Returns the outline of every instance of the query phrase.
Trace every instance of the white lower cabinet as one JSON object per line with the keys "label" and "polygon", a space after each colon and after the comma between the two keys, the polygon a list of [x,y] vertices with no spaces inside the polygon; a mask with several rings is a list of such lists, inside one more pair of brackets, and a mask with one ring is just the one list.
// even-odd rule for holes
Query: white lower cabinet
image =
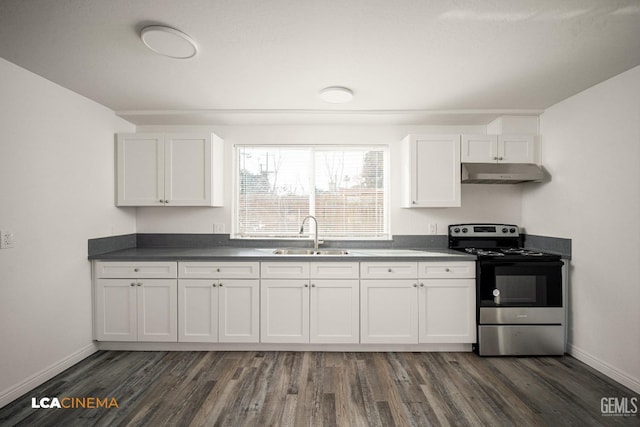
{"label": "white lower cabinet", "polygon": [[430,279],[421,281],[419,291],[419,343],[475,343],[476,332],[475,313],[475,279]]}
{"label": "white lower cabinet", "polygon": [[261,342],[270,343],[309,343],[309,279],[263,279],[261,283]]}
{"label": "white lower cabinet", "polygon": [[223,279],[217,280],[195,279],[180,279],[178,283],[178,322],[179,326],[178,341],[183,342],[221,342],[226,343],[245,342],[254,343],[259,341],[259,281],[252,279]]}
{"label": "white lower cabinet", "polygon": [[358,263],[337,262],[299,263],[262,263],[261,300],[261,342],[272,343],[359,343],[359,280]]}
{"label": "white lower cabinet", "polygon": [[178,282],[178,341],[187,342],[255,343],[259,342],[259,263],[235,262],[224,263],[208,262],[180,262],[178,270],[180,278]]}
{"label": "white lower cabinet", "polygon": [[[361,263],[362,276],[367,278],[361,281],[361,343],[388,343],[405,344],[428,343],[474,343],[476,334],[475,321],[475,272],[473,262],[422,262],[418,263]],[[410,275],[414,275],[415,279],[399,278]]]}
{"label": "white lower cabinet", "polygon": [[98,341],[222,343],[350,344],[474,343],[476,338],[475,311],[475,262],[345,262],[341,261],[291,262],[98,262],[94,264],[95,284],[95,334]]}
{"label": "white lower cabinet", "polygon": [[312,279],[310,298],[310,343],[359,343],[359,279]]}
{"label": "white lower cabinet", "polygon": [[361,343],[401,343],[418,343],[418,306],[416,280],[400,279],[367,279],[361,281]]}
{"label": "white lower cabinet", "polygon": [[96,294],[96,339],[100,341],[132,341],[173,342],[177,341],[177,284],[175,279],[97,279]]}

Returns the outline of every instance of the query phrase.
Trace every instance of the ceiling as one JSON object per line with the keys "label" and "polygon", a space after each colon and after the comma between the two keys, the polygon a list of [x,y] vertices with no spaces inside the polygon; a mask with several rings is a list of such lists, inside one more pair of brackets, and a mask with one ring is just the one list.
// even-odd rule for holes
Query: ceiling
{"label": "ceiling", "polygon": [[[486,123],[499,114],[538,114],[554,103],[640,64],[640,0],[193,0],[0,0],[0,56],[18,65],[108,107],[135,124],[205,124],[283,122],[320,122],[353,123],[367,120],[384,123],[465,124]],[[195,58],[179,60],[157,55],[145,47],[139,37],[140,29],[151,24],[165,24],[189,34],[201,48]],[[322,88],[336,85],[350,87],[356,96],[351,103],[342,105],[325,104],[317,95]]]}

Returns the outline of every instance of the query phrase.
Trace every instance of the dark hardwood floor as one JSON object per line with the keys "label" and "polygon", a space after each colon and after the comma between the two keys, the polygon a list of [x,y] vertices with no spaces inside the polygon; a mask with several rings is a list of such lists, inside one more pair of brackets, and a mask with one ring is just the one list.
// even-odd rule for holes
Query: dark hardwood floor
{"label": "dark hardwood floor", "polygon": [[[640,425],[640,414],[624,417],[602,416],[600,400],[604,397],[630,398],[639,396],[571,357],[509,358],[481,358],[471,353],[196,352],[128,352],[100,351],[0,410],[1,426],[262,426],[419,426],[440,425],[463,426],[594,425]],[[115,398],[119,408],[33,409],[31,399],[43,397],[80,397]]]}

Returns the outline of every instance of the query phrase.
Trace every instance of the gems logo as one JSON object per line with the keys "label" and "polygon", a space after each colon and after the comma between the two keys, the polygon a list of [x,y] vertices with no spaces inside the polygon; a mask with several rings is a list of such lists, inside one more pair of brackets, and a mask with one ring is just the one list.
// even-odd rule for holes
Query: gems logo
{"label": "gems logo", "polygon": [[601,412],[603,416],[620,416],[627,417],[636,416],[638,412],[638,397],[623,397],[619,398],[613,397],[603,397],[601,400]]}
{"label": "gems logo", "polygon": [[35,398],[31,398],[31,407],[35,409],[73,409],[84,408],[88,409],[107,408],[119,408],[119,407],[116,397],[107,397],[103,398],[95,397],[65,397],[61,398],[55,397],[43,397],[39,399]]}

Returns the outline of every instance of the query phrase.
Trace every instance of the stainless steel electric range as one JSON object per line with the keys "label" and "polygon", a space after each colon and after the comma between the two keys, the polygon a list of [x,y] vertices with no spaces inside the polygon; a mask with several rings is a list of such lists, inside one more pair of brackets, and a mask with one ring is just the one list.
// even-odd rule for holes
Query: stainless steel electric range
{"label": "stainless steel electric range", "polygon": [[457,224],[448,226],[449,248],[477,255],[476,269],[477,321],[478,329],[477,342],[473,349],[481,356],[516,355],[520,356],[541,355],[563,355],[565,350],[565,295],[562,276],[563,263],[559,255],[524,249],[522,236],[518,226],[507,224]]}

